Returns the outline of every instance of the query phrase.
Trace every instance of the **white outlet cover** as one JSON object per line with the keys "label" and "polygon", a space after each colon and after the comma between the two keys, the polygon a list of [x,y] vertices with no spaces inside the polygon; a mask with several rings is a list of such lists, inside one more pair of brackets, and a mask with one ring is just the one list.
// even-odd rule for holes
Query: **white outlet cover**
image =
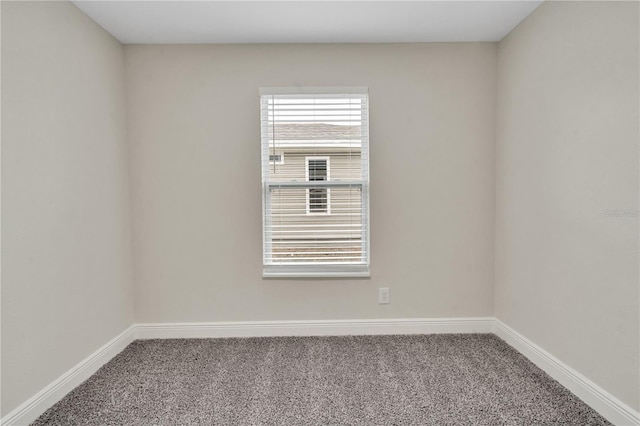
{"label": "white outlet cover", "polygon": [[389,288],[379,288],[379,304],[388,304],[390,300],[389,292]]}

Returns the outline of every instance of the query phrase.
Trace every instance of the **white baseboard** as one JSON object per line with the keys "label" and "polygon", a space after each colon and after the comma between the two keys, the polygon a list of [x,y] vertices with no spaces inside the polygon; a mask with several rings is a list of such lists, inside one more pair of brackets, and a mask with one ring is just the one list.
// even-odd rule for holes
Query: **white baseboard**
{"label": "white baseboard", "polygon": [[493,333],[504,340],[552,377],[614,424],[640,426],[640,414],[564,363],[499,320],[489,317],[473,318],[382,319],[374,320],[269,321],[197,323],[160,323],[134,324],[10,413],[0,421],[1,425],[28,425],[68,393],[84,381],[136,339],[199,338],[289,336],[372,335],[405,334],[478,333]]}
{"label": "white baseboard", "polygon": [[12,411],[0,420],[0,424],[4,426],[15,425],[27,425],[32,422],[76,387],[86,380],[100,368],[120,352],[135,339],[135,327],[131,326],[97,350],[32,397]]}
{"label": "white baseboard", "polygon": [[365,320],[326,320],[231,322],[192,323],[176,323],[136,324],[137,336],[140,339],[194,338],[297,336],[375,335],[404,334],[474,333],[492,333],[493,318],[487,317],[474,318],[385,319]]}
{"label": "white baseboard", "polygon": [[625,404],[590,380],[549,353],[498,319],[495,319],[493,332],[561,384],[612,423],[621,426],[640,426],[640,413]]}

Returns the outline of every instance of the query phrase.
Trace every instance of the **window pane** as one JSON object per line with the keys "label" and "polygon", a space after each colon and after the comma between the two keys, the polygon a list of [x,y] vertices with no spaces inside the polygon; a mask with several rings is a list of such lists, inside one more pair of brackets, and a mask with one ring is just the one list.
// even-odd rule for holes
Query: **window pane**
{"label": "window pane", "polygon": [[279,263],[319,262],[324,263],[356,263],[363,262],[363,250],[364,232],[362,224],[362,200],[361,191],[356,188],[330,188],[332,215],[307,215],[305,204],[306,191],[313,191],[320,203],[324,203],[323,196],[328,188],[293,188],[281,189],[273,188],[271,192],[271,207],[270,226],[265,230],[271,242],[272,251],[267,260]]}
{"label": "window pane", "polygon": [[313,188],[308,190],[309,192],[309,208],[310,212],[315,213],[327,213],[328,199],[328,190],[325,188]]}
{"label": "window pane", "polygon": [[312,159],[308,161],[308,167],[309,181],[323,181],[327,180],[327,160],[322,160]]}

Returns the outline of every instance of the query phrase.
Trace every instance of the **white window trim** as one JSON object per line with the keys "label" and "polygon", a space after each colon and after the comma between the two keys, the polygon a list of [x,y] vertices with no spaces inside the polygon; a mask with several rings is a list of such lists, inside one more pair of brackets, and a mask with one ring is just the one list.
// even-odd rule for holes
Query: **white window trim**
{"label": "white window trim", "polygon": [[297,94],[368,94],[368,86],[346,86],[348,87],[340,86],[329,87],[321,86],[308,86],[306,87],[265,87],[259,88],[259,95],[275,95],[282,94],[286,95]]}
{"label": "white window trim", "polygon": [[370,278],[369,264],[366,265],[322,265],[321,271],[318,266],[296,265],[263,265],[263,278]]}
{"label": "white window trim", "polygon": [[[308,188],[306,191],[306,214],[313,216],[326,216],[331,215],[331,192],[330,188],[326,188],[327,192],[327,212],[312,212],[310,209],[310,192]],[[326,173],[327,175],[326,182],[330,181],[330,157],[326,156],[306,156],[305,159],[305,178],[306,182],[309,182],[309,160],[322,160],[326,161],[327,172]]]}
{"label": "white window trim", "polygon": [[[368,161],[366,177],[360,182],[331,182],[329,186],[362,186],[363,208],[367,211],[362,219],[366,234],[365,239],[362,243],[367,255],[365,264],[349,265],[315,265],[311,266],[301,265],[281,265],[263,264],[263,278],[370,278],[371,253],[370,242],[370,203],[369,199],[370,193],[370,164]],[[268,87],[259,89],[260,96],[266,95],[291,94],[366,94],[368,107],[368,87],[352,87]],[[263,228],[270,225],[270,218],[264,213],[270,209],[270,199],[267,195],[271,186],[283,187],[282,183],[272,183],[265,182],[263,186]],[[263,250],[270,250],[271,242],[266,239],[263,231]],[[369,147],[369,123],[367,115],[367,122],[365,130],[367,145]],[[284,184],[288,187],[298,187],[301,182]],[[266,114],[261,111],[261,120],[265,120]],[[367,148],[367,156],[371,155],[368,147]],[[268,172],[263,169],[263,175]]]}

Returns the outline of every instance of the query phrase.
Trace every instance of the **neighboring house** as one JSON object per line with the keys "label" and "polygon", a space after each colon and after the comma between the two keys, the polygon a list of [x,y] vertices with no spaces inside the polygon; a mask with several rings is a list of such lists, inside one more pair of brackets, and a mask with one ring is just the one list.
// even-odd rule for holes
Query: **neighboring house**
{"label": "neighboring house", "polygon": [[[359,261],[362,256],[362,193],[359,187],[339,188],[272,188],[271,201],[274,258],[315,262],[322,261],[332,261],[332,257],[339,256],[346,260]],[[276,143],[269,148],[269,177],[272,182],[302,182],[347,181],[361,178],[361,141],[360,126],[336,125],[321,123],[311,123],[297,124],[277,124],[270,132],[275,134]],[[314,141],[303,139],[313,129]]]}

